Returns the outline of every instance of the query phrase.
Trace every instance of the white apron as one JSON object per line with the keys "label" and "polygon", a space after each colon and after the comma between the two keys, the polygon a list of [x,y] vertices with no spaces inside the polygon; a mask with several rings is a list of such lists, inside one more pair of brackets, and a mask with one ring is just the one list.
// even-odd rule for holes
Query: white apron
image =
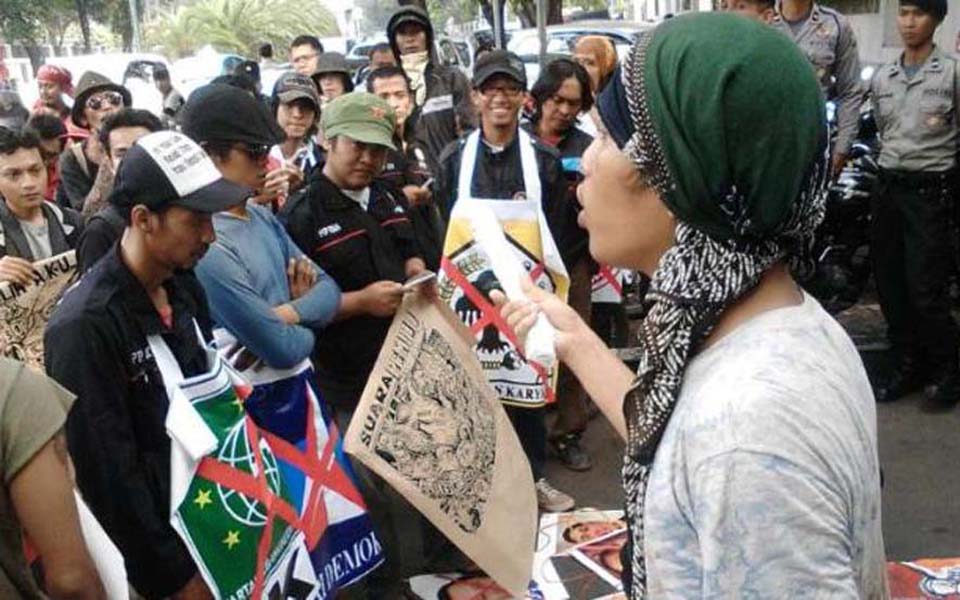
{"label": "white apron", "polygon": [[541,365],[524,359],[513,335],[489,300],[489,291],[500,287],[493,274],[489,259],[474,238],[469,218],[470,212],[475,206],[484,206],[496,215],[516,256],[537,286],[553,293],[565,300],[569,286],[569,278],[543,213],[541,201],[542,191],[532,139],[521,128],[518,132],[525,197],[512,200],[475,198],[471,193],[471,186],[480,140],[479,129],[468,137],[463,152],[459,175],[457,201],[452,210],[444,246],[439,285],[440,297],[452,307],[477,338],[476,354],[490,383],[505,404],[533,408],[553,401],[552,373]]}

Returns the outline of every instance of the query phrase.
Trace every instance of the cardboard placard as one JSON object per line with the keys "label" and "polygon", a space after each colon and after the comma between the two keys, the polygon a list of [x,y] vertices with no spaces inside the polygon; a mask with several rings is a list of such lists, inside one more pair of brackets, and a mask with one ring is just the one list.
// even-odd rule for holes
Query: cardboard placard
{"label": "cardboard placard", "polygon": [[389,483],[496,582],[516,596],[523,596],[530,581],[537,527],[537,505],[530,466],[510,422],[473,352],[473,336],[446,305],[423,294],[408,294],[397,313],[345,437],[345,450]]}
{"label": "cardboard placard", "polygon": [[20,361],[42,370],[44,361],[43,334],[50,315],[62,294],[75,277],[77,264],[75,251],[71,251],[34,263],[35,276],[33,282],[26,286],[12,282],[0,282],[0,355]]}

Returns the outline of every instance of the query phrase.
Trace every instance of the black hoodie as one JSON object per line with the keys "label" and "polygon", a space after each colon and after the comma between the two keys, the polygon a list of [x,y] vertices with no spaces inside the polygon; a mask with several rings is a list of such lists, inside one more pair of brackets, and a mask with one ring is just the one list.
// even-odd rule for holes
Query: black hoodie
{"label": "black hoodie", "polygon": [[429,59],[424,75],[426,86],[426,97],[416,129],[416,137],[425,151],[428,164],[432,172],[438,172],[439,157],[444,148],[462,134],[476,127],[476,121],[473,109],[470,84],[464,74],[457,68],[439,64],[434,45],[434,30],[426,12],[415,6],[406,6],[394,13],[387,25],[387,36],[398,63],[402,65],[399,49],[396,42],[396,30],[401,22],[413,20],[423,25],[426,30]]}

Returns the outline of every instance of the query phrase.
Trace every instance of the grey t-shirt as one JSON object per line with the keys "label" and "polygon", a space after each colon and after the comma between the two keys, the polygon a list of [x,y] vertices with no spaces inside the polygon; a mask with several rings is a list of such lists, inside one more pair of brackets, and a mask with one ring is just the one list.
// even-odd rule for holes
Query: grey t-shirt
{"label": "grey t-shirt", "polygon": [[49,234],[49,225],[45,218],[42,223],[36,224],[20,221],[20,225],[35,260],[41,260],[52,256],[52,249]]}
{"label": "grey t-shirt", "polygon": [[686,370],[678,403],[656,454],[646,495],[645,542],[650,598],[886,598],[886,586],[876,434],[875,401],[858,353],[843,329],[808,295],[802,305],[768,312],[747,322],[695,358]]}

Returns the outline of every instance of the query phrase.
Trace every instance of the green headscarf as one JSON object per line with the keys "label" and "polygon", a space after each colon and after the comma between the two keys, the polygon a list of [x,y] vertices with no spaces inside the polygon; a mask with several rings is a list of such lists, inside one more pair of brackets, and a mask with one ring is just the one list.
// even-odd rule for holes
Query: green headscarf
{"label": "green headscarf", "polygon": [[[826,137],[825,104],[811,64],[787,37],[768,27],[730,13],[701,17],[695,16],[668,21],[654,35],[647,50],[644,77],[649,112],[675,185],[662,197],[678,218],[721,239],[748,233],[763,238],[775,233],[783,225],[800,191],[806,188],[811,165],[816,161]],[[723,196],[732,184],[747,201],[744,213],[752,221],[745,231],[736,231],[720,204],[703,201]]]}

